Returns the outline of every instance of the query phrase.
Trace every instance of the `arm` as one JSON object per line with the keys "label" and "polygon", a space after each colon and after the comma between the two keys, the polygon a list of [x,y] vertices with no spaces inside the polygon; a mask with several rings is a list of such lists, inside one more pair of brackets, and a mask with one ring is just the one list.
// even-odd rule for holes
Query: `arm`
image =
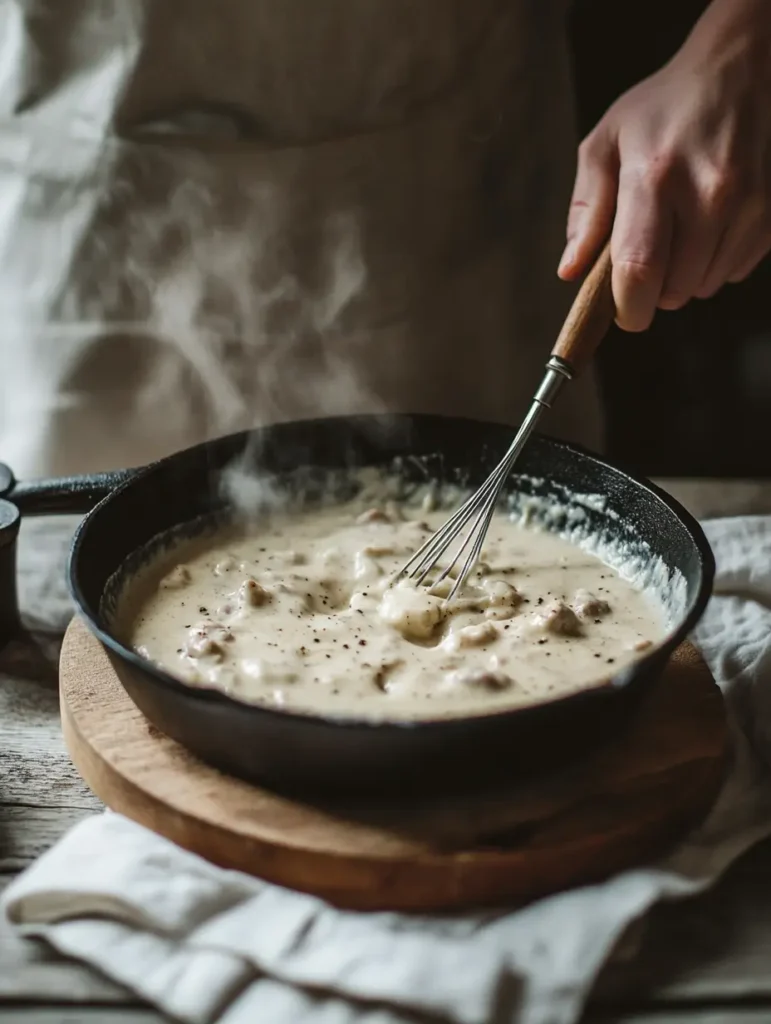
{"label": "arm", "polygon": [[678,309],[694,297],[709,298],[726,283],[744,280],[771,248],[771,0],[714,0],[670,63],[617,100],[581,145],[575,187],[568,220],[568,242],[558,273],[568,281],[583,273],[612,228],[613,287],[620,327],[634,331],[647,329],[657,308]]}

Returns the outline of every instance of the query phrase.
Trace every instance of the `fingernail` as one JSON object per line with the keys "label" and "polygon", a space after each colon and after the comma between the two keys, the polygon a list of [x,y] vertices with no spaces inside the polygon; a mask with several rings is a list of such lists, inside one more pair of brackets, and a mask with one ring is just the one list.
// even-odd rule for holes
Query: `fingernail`
{"label": "fingernail", "polygon": [[574,260],[576,245],[571,239],[567,244],[560,261],[558,269],[558,273],[559,273],[571,266]]}

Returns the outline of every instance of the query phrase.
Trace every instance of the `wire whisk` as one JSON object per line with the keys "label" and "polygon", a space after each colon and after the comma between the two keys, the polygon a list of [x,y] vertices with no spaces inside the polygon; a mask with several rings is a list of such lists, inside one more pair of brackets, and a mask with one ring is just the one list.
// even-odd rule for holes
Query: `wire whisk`
{"label": "wire whisk", "polygon": [[429,584],[429,592],[434,592],[445,579],[455,576],[447,599],[448,603],[459,593],[477,563],[502,491],[516,461],[532,433],[544,409],[550,408],[565,383],[573,379],[591,358],[614,320],[615,308],[612,291],[612,269],[609,241],[581,286],[546,365],[546,372],[520,428],[506,453],[484,482],[414,554],[395,576],[392,583],[405,578],[415,580],[417,587],[425,583],[453,542],[460,537],[465,526],[472,520],[470,528],[450,561]]}

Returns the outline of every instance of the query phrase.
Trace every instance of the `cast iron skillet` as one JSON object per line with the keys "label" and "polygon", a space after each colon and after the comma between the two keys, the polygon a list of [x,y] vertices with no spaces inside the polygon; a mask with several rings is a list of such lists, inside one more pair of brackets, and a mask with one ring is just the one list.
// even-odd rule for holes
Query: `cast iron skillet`
{"label": "cast iron skillet", "polygon": [[529,443],[509,486],[564,504],[564,492],[607,496],[606,508],[581,506],[592,528],[611,538],[634,535],[648,546],[651,558],[660,557],[669,571],[683,574],[687,591],[684,613],[665,642],[599,687],[529,709],[499,712],[476,718],[401,724],[306,715],[248,705],[213,690],[189,688],[133,653],[114,637],[104,612],[119,580],[143,561],[139,552],[157,536],[183,524],[183,535],[201,528],[191,521],[224,512],[220,470],[241,456],[262,472],[287,475],[299,465],[322,467],[387,466],[398,456],[427,457],[432,473],[446,480],[466,471],[471,485],[482,481],[511,440],[511,428],[456,419],[420,416],[393,418],[386,427],[373,417],[336,418],[279,425],[248,434],[232,435],[189,449],[140,470],[27,485],[15,483],[8,469],[0,473],[0,493],[27,515],[88,511],[74,538],[69,565],[69,585],[78,611],[101,642],[130,697],[153,724],[206,761],[230,773],[286,790],[313,792],[411,789],[472,783],[492,772],[528,774],[579,755],[624,725],[634,705],[705,610],[713,582],[714,558],[700,526],[675,500],[650,483],[610,465],[590,453],[538,435]]}

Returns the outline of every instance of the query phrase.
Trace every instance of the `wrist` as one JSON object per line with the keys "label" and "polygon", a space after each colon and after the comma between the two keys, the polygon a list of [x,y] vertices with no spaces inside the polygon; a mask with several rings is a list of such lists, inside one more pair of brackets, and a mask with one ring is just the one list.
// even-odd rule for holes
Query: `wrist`
{"label": "wrist", "polygon": [[771,64],[771,0],[713,0],[691,32],[680,52],[713,71],[736,60],[747,62],[766,72]]}

